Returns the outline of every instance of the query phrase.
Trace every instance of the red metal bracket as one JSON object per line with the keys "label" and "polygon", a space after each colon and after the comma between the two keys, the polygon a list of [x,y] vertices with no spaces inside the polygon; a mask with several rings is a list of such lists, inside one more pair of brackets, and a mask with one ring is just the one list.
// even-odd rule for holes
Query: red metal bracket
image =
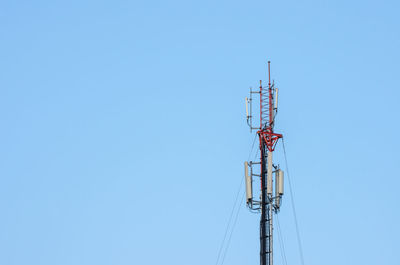
{"label": "red metal bracket", "polygon": [[257,132],[260,138],[260,145],[262,139],[265,141],[268,151],[273,152],[279,139],[283,137],[282,134],[273,133],[273,132],[269,130],[269,128],[266,130],[261,130]]}

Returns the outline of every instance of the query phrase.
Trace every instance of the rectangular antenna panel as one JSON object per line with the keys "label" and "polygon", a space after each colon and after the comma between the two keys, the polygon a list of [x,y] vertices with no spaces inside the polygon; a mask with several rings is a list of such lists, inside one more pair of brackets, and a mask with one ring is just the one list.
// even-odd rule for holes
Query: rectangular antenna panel
{"label": "rectangular antenna panel", "polygon": [[275,100],[274,109],[277,109],[278,107],[278,88],[275,88]]}
{"label": "rectangular antenna panel", "polygon": [[283,171],[279,169],[276,176],[277,176],[276,182],[276,187],[278,195],[283,195],[284,193],[284,173]]}
{"label": "rectangular antenna panel", "polygon": [[253,197],[252,190],[252,177],[251,173],[249,176],[249,172],[248,170],[249,166],[247,161],[245,162],[244,163],[245,169],[245,173],[246,191],[246,202],[249,203],[251,202]]}

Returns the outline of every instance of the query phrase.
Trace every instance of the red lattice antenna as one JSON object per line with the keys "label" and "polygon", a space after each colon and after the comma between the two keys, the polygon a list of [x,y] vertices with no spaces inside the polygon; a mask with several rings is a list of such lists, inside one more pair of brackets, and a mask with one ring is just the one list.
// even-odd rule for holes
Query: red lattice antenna
{"label": "red lattice antenna", "polygon": [[273,86],[271,86],[270,69],[270,61],[268,61],[268,91],[262,86],[262,82],[260,79],[260,128],[258,132],[257,132],[260,138],[260,143],[263,138],[267,146],[268,151],[272,152],[275,148],[277,142],[279,138],[282,138],[282,134],[277,134],[273,132],[274,120],[273,92]]}

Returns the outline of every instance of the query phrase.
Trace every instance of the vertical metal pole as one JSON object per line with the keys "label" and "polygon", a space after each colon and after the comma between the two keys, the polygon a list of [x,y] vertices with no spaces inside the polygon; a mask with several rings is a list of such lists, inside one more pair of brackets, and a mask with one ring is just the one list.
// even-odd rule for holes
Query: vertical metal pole
{"label": "vertical metal pole", "polygon": [[[260,231],[260,265],[267,265],[266,254],[266,248],[267,250],[266,241],[266,194],[265,190],[266,186],[266,180],[265,176],[266,171],[265,160],[265,144],[264,139],[261,134],[259,135],[260,141],[260,160],[261,170],[260,174],[261,180],[261,208]],[[260,80],[260,118],[260,130],[262,130],[263,124],[262,109],[263,105],[262,104],[263,100],[262,95],[262,81]]]}
{"label": "vertical metal pole", "polygon": [[273,152],[269,151],[267,153],[267,193],[269,198],[271,197],[273,189],[272,184],[272,160],[273,158],[272,153]]}
{"label": "vertical metal pole", "polygon": [[[267,174],[267,192],[266,197],[267,195],[267,202],[266,200],[268,214],[266,226],[267,233],[268,247],[267,256],[268,262],[267,260],[267,265],[273,265],[273,208],[272,181],[272,152],[268,151],[267,154]],[[271,175],[271,179],[268,179],[270,177]],[[271,192],[268,191],[271,190]]]}
{"label": "vertical metal pole", "polygon": [[269,265],[273,265],[273,207],[272,200],[272,196],[271,194],[268,202],[269,204],[269,212],[270,216],[269,225],[269,243],[270,247],[269,252],[269,256],[270,260]]}
{"label": "vertical metal pole", "polygon": [[270,88],[271,85],[270,72],[270,61],[268,61],[268,71],[269,83],[268,84]]}
{"label": "vertical metal pole", "polygon": [[266,255],[265,257],[266,249],[266,229],[265,225],[266,221],[266,215],[265,192],[265,149],[265,145],[264,141],[262,137],[260,137],[261,165],[261,209],[260,230],[260,264],[262,265],[266,265]]}
{"label": "vertical metal pole", "polygon": [[250,87],[250,124],[251,124],[250,128],[250,132],[252,132],[253,128],[251,127],[253,126],[252,119],[253,115],[252,114],[252,91]]}
{"label": "vertical metal pole", "polygon": [[269,183],[267,177],[269,173],[268,171],[272,172],[272,164],[271,162],[270,167],[266,161],[269,160],[268,155],[271,155],[272,153],[267,151],[266,144],[263,138],[261,138],[261,147],[260,145],[261,153],[261,197],[261,209],[260,232],[260,265],[272,265],[272,251],[273,247],[272,236],[272,218],[273,214],[272,195],[267,193]]}
{"label": "vertical metal pole", "polygon": [[268,91],[269,103],[268,101],[269,107],[269,126],[272,128],[270,128],[272,131],[273,122],[274,118],[273,117],[273,107],[272,94],[272,90],[270,76],[270,61],[268,61],[268,76],[269,80],[268,87]]}
{"label": "vertical metal pole", "polygon": [[264,129],[263,128],[263,119],[262,114],[263,106],[262,101],[263,103],[262,94],[262,80],[260,80],[260,93],[259,91],[260,95],[260,130]]}
{"label": "vertical metal pole", "polygon": [[[269,218],[269,265],[273,265],[273,208],[272,199],[273,195],[272,189],[273,191],[272,182],[272,166],[273,168],[272,159],[272,152],[268,151],[268,166],[267,170],[268,178],[268,190]],[[269,87],[268,91],[269,95],[269,125],[272,133],[273,120],[272,91],[271,85],[270,70],[270,61],[268,61],[268,77],[269,81],[268,85]]]}
{"label": "vertical metal pole", "polygon": [[[273,184],[273,147],[274,143],[273,136],[273,98],[270,74],[270,63],[268,60],[268,93],[263,92],[262,84],[260,79],[260,129],[258,132],[260,143],[260,150],[261,155],[260,159],[261,169],[261,209],[260,232],[260,265],[273,265]],[[268,95],[268,102],[264,97]],[[262,117],[264,113],[267,117]]]}

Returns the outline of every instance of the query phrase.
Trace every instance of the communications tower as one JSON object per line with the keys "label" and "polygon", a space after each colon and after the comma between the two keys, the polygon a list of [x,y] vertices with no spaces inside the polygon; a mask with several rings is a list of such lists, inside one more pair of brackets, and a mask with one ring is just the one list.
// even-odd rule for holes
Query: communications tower
{"label": "communications tower", "polygon": [[[259,143],[260,157],[259,161],[245,161],[245,167],[246,189],[246,201],[247,205],[251,211],[257,211],[261,213],[260,226],[260,265],[273,265],[273,215],[278,213],[280,208],[283,191],[283,179],[284,175],[279,166],[273,163],[273,153],[278,141],[283,135],[274,132],[275,119],[278,109],[278,88],[276,88],[273,81],[271,85],[270,68],[270,61],[268,61],[268,86],[263,86],[261,79],[260,84],[259,91],[253,91],[250,87],[250,97],[246,99],[246,115],[248,124],[252,133],[254,129],[258,135]],[[253,116],[252,111],[253,95],[259,95],[259,118],[260,124],[257,128],[252,126]],[[258,177],[261,183],[259,195],[259,199],[253,198],[253,177]]]}

